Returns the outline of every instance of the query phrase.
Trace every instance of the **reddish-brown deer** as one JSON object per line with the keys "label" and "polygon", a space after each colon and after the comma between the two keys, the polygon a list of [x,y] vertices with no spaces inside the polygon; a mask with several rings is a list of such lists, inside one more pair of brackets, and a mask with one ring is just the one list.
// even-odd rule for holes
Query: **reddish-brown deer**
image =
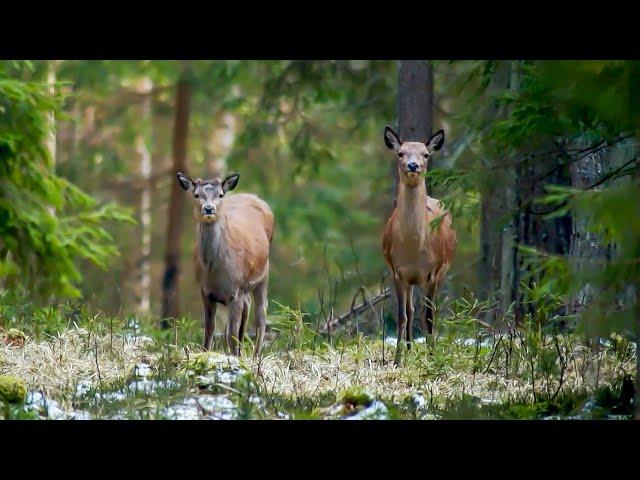
{"label": "reddish-brown deer", "polygon": [[452,227],[451,216],[437,200],[428,196],[424,177],[430,156],[442,147],[444,140],[444,130],[439,130],[426,143],[418,142],[403,142],[391,128],[387,126],[384,133],[386,146],[397,154],[398,183],[396,207],[386,225],[383,235],[382,244],[384,257],[393,279],[398,303],[396,365],[400,364],[403,344],[406,340],[407,349],[411,347],[414,310],[412,299],[413,286],[418,285],[424,290],[427,305],[422,327],[426,334],[433,334],[434,308],[433,302],[436,292],[441,285],[453,259],[456,245],[456,235]]}
{"label": "reddish-brown deer", "polygon": [[204,348],[208,350],[214,333],[217,304],[220,303],[228,307],[228,319],[226,329],[226,345],[232,354],[239,355],[240,345],[245,335],[250,305],[250,294],[252,294],[255,305],[256,340],[254,354],[258,355],[261,349],[266,327],[267,292],[269,272],[269,255],[274,226],[274,215],[266,202],[251,194],[226,194],[236,187],[240,175],[236,173],[228,176],[224,179],[194,180],[178,172],[178,180],[183,189],[193,194],[197,224],[197,240],[194,252],[195,270],[204,308]]}

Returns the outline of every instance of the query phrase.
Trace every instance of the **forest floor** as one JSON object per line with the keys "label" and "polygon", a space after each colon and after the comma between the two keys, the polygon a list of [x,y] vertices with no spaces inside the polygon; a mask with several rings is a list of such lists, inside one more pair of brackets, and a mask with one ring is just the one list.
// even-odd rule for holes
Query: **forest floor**
{"label": "forest floor", "polygon": [[224,355],[218,338],[213,352],[204,352],[195,341],[176,340],[178,330],[162,332],[129,322],[97,321],[95,316],[52,332],[0,328],[0,378],[15,380],[25,396],[13,403],[5,402],[0,414],[5,418],[100,419],[402,419],[513,418],[542,419],[579,418],[631,418],[632,377],[635,367],[635,344],[617,335],[588,344],[572,333],[553,335],[527,329],[497,334],[477,330],[473,321],[443,320],[437,340],[417,338],[399,366],[394,366],[395,339],[359,334],[326,339],[293,318],[288,324],[278,323],[259,360],[252,358],[250,341],[244,345],[241,358]]}

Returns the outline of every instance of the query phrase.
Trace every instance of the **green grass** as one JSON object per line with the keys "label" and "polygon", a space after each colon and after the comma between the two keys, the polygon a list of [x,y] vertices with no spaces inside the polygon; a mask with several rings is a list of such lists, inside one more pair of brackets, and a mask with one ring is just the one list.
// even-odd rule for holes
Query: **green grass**
{"label": "green grass", "polygon": [[[453,303],[437,324],[437,337],[422,343],[416,342],[405,354],[401,368],[393,364],[395,344],[374,333],[320,335],[312,321],[296,309],[280,305],[269,321],[270,336],[260,359],[252,359],[252,341],[244,343],[240,360],[225,355],[220,337],[215,344],[216,353],[201,352],[202,330],[198,321],[181,318],[171,330],[158,330],[156,319],[131,317],[106,318],[79,305],[62,305],[40,309],[4,292],[0,298],[0,375],[12,375],[24,380],[30,392],[42,392],[47,400],[55,402],[50,409],[65,418],[72,416],[136,419],[180,418],[297,419],[341,418],[358,415],[384,403],[383,418],[401,419],[514,418],[630,418],[630,380],[635,370],[635,350],[626,335],[613,334],[603,345],[584,340],[577,332],[564,332],[529,321],[520,328],[498,332],[489,330],[475,320],[480,306],[463,300]],[[13,404],[3,407],[4,418],[51,418],[44,406],[31,412]],[[143,364],[143,375],[135,366]]]}

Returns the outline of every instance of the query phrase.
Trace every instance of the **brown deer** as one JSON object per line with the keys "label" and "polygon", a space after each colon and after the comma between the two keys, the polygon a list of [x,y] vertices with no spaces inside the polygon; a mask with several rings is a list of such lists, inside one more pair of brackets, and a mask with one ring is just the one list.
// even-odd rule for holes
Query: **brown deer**
{"label": "brown deer", "polygon": [[263,200],[252,194],[226,194],[237,186],[239,173],[229,175],[223,180],[217,178],[208,180],[196,179],[195,181],[181,173],[177,173],[178,180],[183,189],[193,194],[197,224],[197,240],[194,253],[196,279],[199,285],[204,309],[204,349],[209,350],[214,331],[217,302],[228,307],[228,320],[226,330],[226,345],[232,354],[239,355],[240,343],[244,338],[250,305],[249,293],[252,294],[255,304],[256,340],[254,354],[258,355],[261,349],[266,326],[267,292],[269,272],[269,255],[274,226],[274,218],[271,209]]}
{"label": "brown deer", "polygon": [[439,130],[426,143],[418,142],[403,142],[388,125],[383,133],[386,146],[397,154],[398,184],[396,207],[386,225],[383,235],[382,244],[384,257],[393,279],[398,302],[397,345],[395,362],[398,366],[401,361],[401,350],[406,337],[407,348],[411,347],[414,310],[412,300],[413,286],[418,285],[423,289],[427,301],[425,316],[422,327],[426,334],[431,335],[433,331],[434,311],[433,303],[436,292],[442,283],[452,261],[456,245],[456,235],[451,226],[451,215],[443,209],[439,201],[428,196],[424,177],[429,157],[441,148],[444,142],[444,130]]}

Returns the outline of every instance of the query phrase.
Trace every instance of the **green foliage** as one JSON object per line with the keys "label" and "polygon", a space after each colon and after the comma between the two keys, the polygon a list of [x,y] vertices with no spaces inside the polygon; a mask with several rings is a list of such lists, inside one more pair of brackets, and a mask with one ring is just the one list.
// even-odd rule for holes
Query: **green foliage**
{"label": "green foliage", "polygon": [[0,64],[0,276],[7,278],[8,286],[22,285],[44,298],[50,295],[79,296],[78,283],[83,279],[77,264],[84,259],[104,267],[117,252],[113,239],[104,226],[109,221],[132,221],[130,215],[112,204],[98,206],[95,200],[65,179],[56,175],[50,156],[44,145],[44,140],[51,126],[46,119],[49,112],[59,112],[61,97],[49,95],[47,84],[39,82],[27,82],[8,75],[6,66]]}

